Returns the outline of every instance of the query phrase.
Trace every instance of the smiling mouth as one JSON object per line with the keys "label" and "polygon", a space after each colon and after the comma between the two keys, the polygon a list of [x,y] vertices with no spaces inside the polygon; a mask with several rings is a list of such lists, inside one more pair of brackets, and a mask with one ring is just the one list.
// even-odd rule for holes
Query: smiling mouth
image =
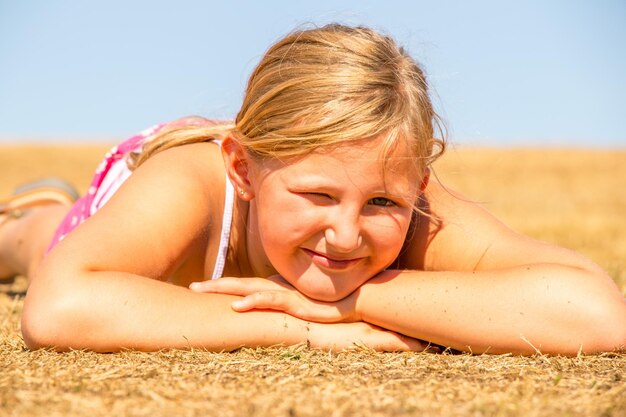
{"label": "smiling mouth", "polygon": [[302,250],[309,256],[310,256],[314,264],[323,268],[336,270],[340,270],[347,269],[353,266],[365,258],[338,259],[332,258],[320,253],[307,249]]}

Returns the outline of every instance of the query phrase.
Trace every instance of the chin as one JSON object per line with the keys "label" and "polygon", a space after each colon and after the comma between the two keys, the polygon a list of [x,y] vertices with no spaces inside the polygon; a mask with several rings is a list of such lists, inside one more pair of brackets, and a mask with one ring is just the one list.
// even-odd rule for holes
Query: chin
{"label": "chin", "polygon": [[317,301],[330,302],[336,302],[343,299],[348,296],[367,281],[356,278],[352,274],[335,276],[325,271],[320,271],[309,267],[303,271],[292,271],[291,277],[287,274],[281,275],[289,282],[300,292],[306,296]]}
{"label": "chin", "polygon": [[340,294],[331,294],[323,293],[321,294],[304,294],[306,295],[310,298],[318,301],[329,302],[336,302],[346,297],[349,293],[348,293],[344,295]]}
{"label": "chin", "polygon": [[354,291],[347,289],[339,290],[333,287],[329,288],[300,288],[296,287],[300,292],[310,298],[318,301],[329,302],[335,302],[340,300],[346,297]]}

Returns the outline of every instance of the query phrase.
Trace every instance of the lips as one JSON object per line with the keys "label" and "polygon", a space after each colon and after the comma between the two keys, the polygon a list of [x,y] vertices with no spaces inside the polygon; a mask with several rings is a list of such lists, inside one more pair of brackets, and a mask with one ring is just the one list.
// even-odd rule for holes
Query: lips
{"label": "lips", "polygon": [[323,254],[307,249],[302,249],[307,255],[311,257],[313,263],[320,267],[328,269],[338,270],[342,270],[347,269],[355,265],[363,259],[362,257],[360,258],[340,259]]}

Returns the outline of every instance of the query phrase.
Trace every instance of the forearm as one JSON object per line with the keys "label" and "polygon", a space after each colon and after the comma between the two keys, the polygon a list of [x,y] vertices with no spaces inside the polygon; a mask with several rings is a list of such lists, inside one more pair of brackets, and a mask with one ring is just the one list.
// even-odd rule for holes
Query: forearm
{"label": "forearm", "polygon": [[166,348],[203,348],[214,351],[230,350],[243,346],[268,346],[278,344],[293,344],[306,341],[308,326],[306,322],[283,313],[258,311],[242,314],[231,311],[230,302],[239,297],[217,294],[199,294],[183,288],[146,278],[124,273],[100,272],[89,272],[72,280],[71,287],[50,279],[34,283],[29,290],[24,310],[23,331],[27,344],[32,347],[53,346],[60,350],[84,348],[97,351],[116,351],[127,348],[150,351]]}
{"label": "forearm", "polygon": [[545,353],[575,354],[581,349],[586,352],[612,350],[626,343],[626,305],[622,296],[610,279],[584,270],[549,264],[542,264],[496,271],[462,272],[386,271],[363,285],[357,294],[357,312],[363,320],[407,335],[465,351],[479,352],[532,354],[537,349]]}

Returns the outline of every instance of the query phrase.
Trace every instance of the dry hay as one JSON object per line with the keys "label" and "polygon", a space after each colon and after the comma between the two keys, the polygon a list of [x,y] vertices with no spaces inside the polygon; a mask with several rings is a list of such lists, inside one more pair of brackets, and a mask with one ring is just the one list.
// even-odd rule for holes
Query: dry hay
{"label": "dry hay", "polygon": [[487,356],[417,353],[377,353],[362,349],[336,354],[309,349],[304,346],[262,349],[243,349],[234,353],[213,353],[201,351],[124,352],[116,354],[101,354],[79,351],[61,354],[43,350],[31,352],[26,349],[19,334],[19,319],[23,299],[0,294],[0,416],[207,416],[372,416],[451,415],[486,416],[626,416],[626,354],[607,354],[572,358],[539,356],[524,358],[504,355]]}
{"label": "dry hay", "polygon": [[[452,416],[626,416],[626,354],[608,354],[570,358],[538,356],[530,357],[410,353],[381,354],[358,348],[351,352],[332,354],[299,346],[285,348],[245,349],[232,353],[213,353],[201,351],[125,352],[110,355],[79,351],[61,354],[45,351],[27,351],[20,334],[19,323],[25,285],[20,278],[0,287],[0,416],[311,416]],[[624,168],[618,166],[626,152],[542,151],[522,151],[469,150],[450,155],[436,169],[442,178],[483,203],[518,230],[585,252],[608,270],[623,290],[626,282],[626,221],[621,214],[626,212],[626,194],[619,191],[626,179]],[[0,149],[0,191],[6,192],[24,177],[22,166],[28,165],[30,178],[52,172],[75,179],[84,191],[89,181],[83,178],[95,166],[102,147],[91,150],[52,148],[40,152]],[[75,162],[67,165],[68,155]]]}

